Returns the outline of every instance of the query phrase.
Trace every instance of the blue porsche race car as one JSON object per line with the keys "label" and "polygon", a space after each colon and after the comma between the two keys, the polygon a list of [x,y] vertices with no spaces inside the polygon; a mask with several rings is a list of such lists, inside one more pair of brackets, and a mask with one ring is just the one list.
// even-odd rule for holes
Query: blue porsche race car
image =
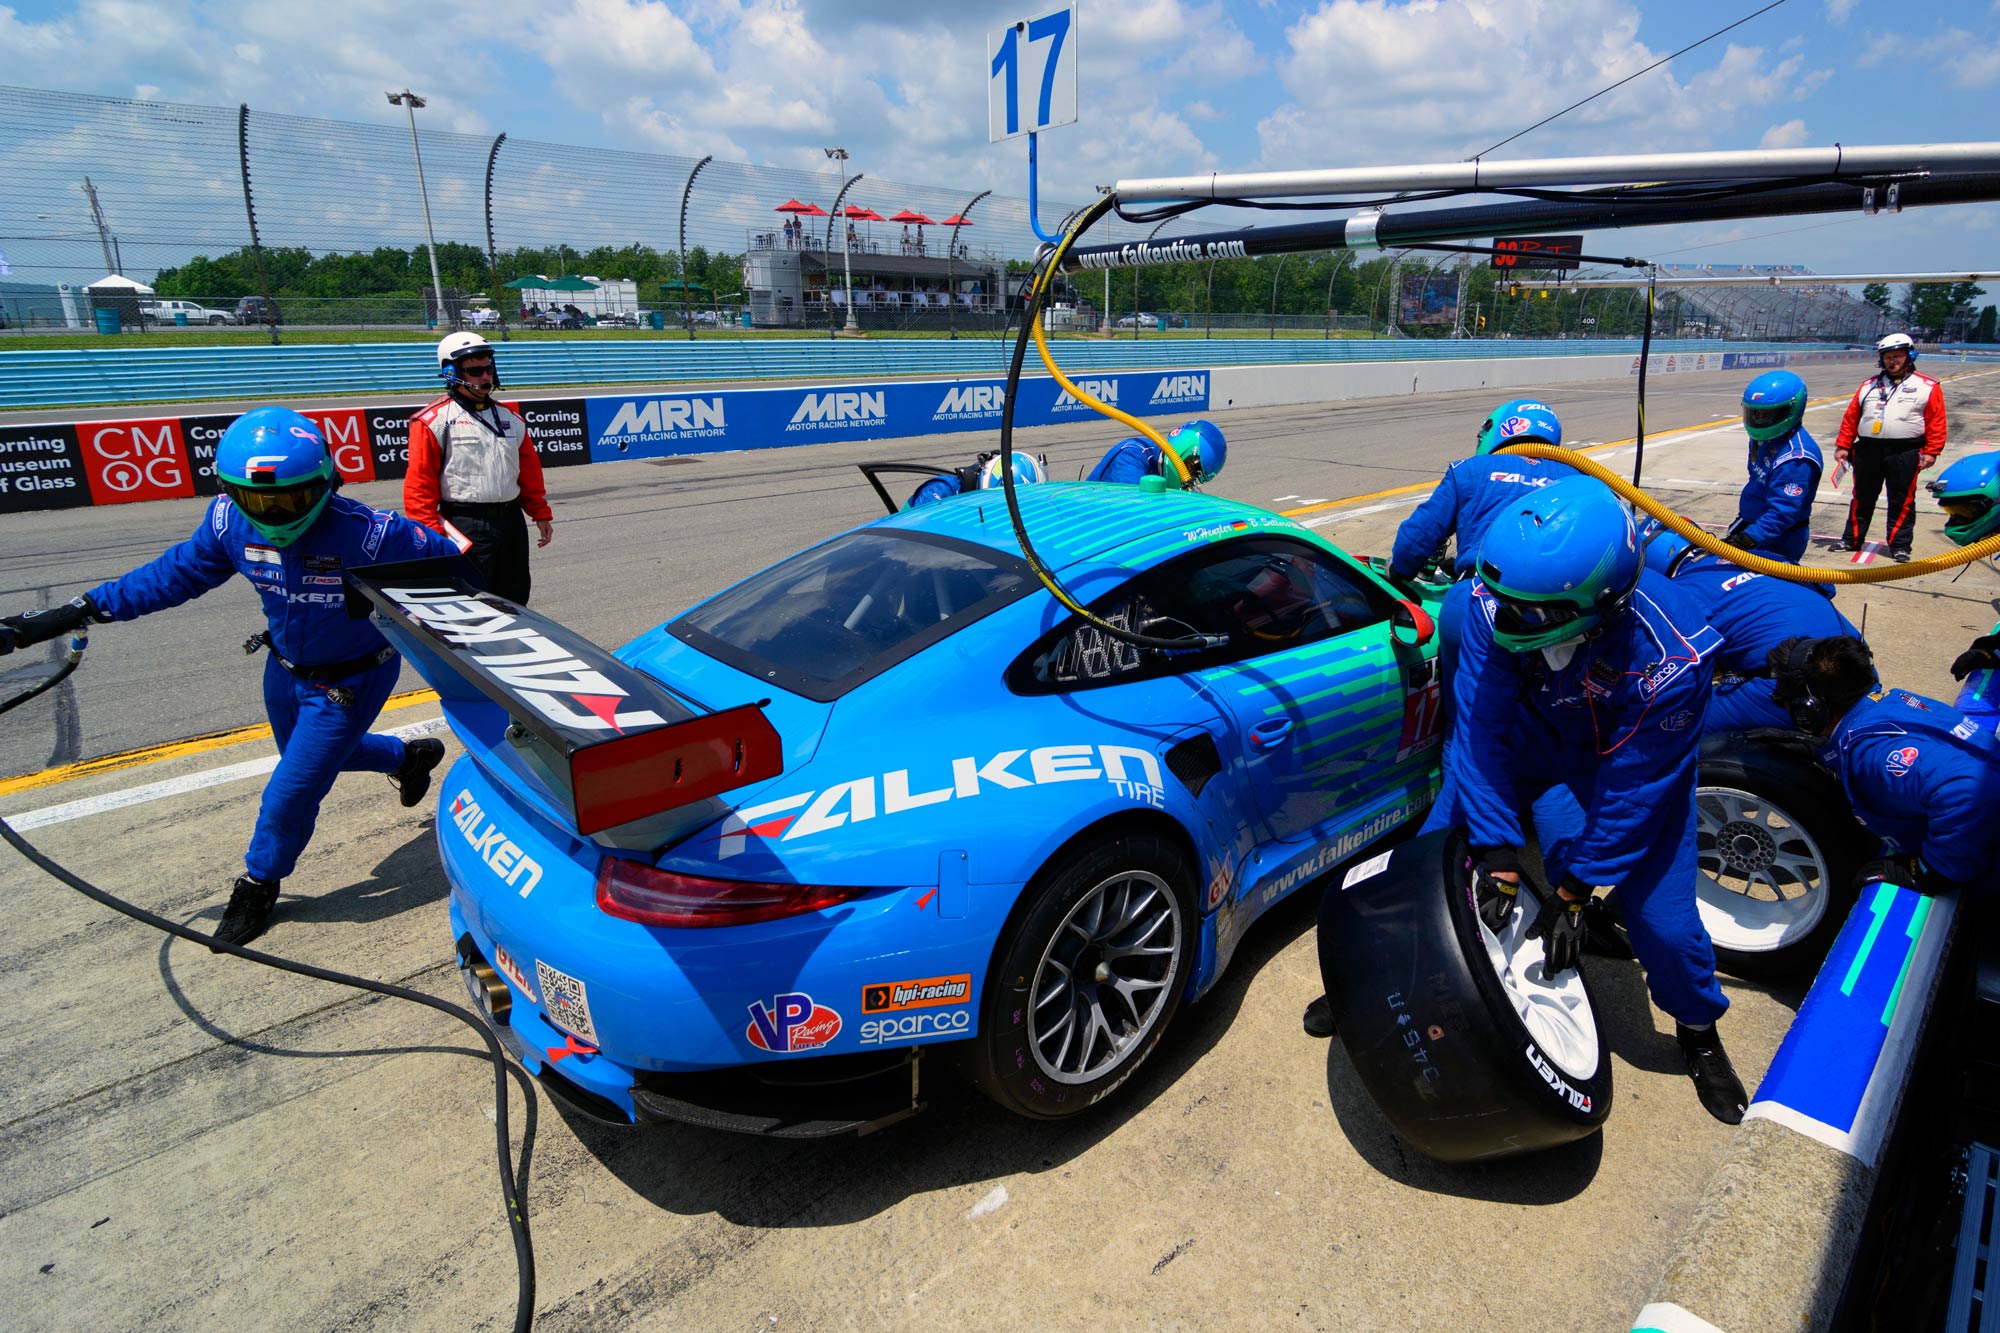
{"label": "blue porsche race car", "polygon": [[1049,482],[1018,495],[1037,552],[1076,598],[1113,626],[1200,646],[1138,649],[1066,610],[1025,563],[998,493],[976,492],[862,525],[771,566],[608,654],[542,617],[421,566],[379,566],[355,577],[391,637],[436,689],[466,752],[441,783],[438,835],[460,958],[474,996],[521,1065],[572,1106],[619,1124],[671,1119],[804,1137],[873,1128],[919,1109],[918,1058],[943,1043],[993,1100],[1027,1117],[1062,1118],[1096,1104],[1132,1077],[1183,1004],[1214,986],[1247,926],[1275,903],[1422,815],[1437,788],[1439,699],[1433,589],[1399,585],[1288,518],[1199,493]]}

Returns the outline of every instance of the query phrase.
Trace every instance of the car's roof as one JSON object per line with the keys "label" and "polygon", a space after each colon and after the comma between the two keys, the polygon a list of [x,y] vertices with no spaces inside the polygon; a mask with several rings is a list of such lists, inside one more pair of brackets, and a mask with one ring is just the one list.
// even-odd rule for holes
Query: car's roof
{"label": "car's roof", "polygon": [[[1299,529],[1296,523],[1258,507],[1195,492],[1171,490],[1156,493],[1131,484],[1051,482],[1017,487],[1023,521],[1037,552],[1050,567],[1060,569],[1109,561],[1125,569],[1143,569],[1193,544],[1248,530]],[[946,501],[917,507],[879,520],[876,527],[933,533],[979,544],[1013,555],[1021,554],[1002,493],[996,490],[970,492]]]}

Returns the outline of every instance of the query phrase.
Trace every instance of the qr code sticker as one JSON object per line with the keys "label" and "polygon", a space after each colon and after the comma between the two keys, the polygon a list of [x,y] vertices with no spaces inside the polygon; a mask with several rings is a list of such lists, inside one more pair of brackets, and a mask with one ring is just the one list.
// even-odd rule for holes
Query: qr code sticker
{"label": "qr code sticker", "polygon": [[593,1044],[598,1040],[590,1012],[585,983],[551,967],[538,959],[535,964],[543,993],[543,1007],[550,1020],[556,1025]]}

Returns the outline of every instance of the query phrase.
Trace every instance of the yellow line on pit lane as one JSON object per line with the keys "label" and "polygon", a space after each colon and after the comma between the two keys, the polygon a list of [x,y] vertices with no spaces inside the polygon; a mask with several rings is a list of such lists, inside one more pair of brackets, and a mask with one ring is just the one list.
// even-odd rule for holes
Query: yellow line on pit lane
{"label": "yellow line on pit lane", "polygon": [[[0,797],[61,783],[74,779],[113,772],[128,768],[195,754],[269,737],[272,730],[267,722],[136,749],[55,767],[0,781]],[[438,697],[432,689],[424,688],[392,696],[384,705],[383,712],[434,702]]]}

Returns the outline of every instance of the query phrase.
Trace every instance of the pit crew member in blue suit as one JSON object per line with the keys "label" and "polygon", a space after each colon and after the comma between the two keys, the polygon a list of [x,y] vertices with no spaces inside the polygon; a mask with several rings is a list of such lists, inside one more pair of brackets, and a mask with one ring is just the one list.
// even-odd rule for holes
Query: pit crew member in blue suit
{"label": "pit crew member in blue suit", "polygon": [[1494,517],[1508,504],[1555,482],[1578,474],[1566,464],[1516,455],[1489,457],[1503,444],[1532,441],[1560,447],[1563,429],[1555,411],[1541,401],[1516,399],[1501,404],[1486,417],[1477,434],[1475,456],[1453,462],[1429,497],[1399,526],[1391,555],[1391,572],[1400,578],[1414,578],[1451,537],[1456,536],[1455,583],[1443,599],[1439,620],[1440,665],[1446,685],[1446,718],[1454,711],[1450,687],[1479,548]]}
{"label": "pit crew member in blue suit", "polygon": [[70,633],[88,622],[127,621],[192,600],[241,572],[262,597],[268,628],[245,648],[269,645],[263,683],[266,711],[281,758],[264,791],[242,876],[236,879],[216,937],[241,945],[265,930],[281,887],[312,835],[320,804],[342,770],[388,773],[406,808],[421,800],[445,751],[441,740],[409,740],[368,733],[399,676],[401,659],[369,621],[346,614],[343,569],[459,552],[450,539],[400,516],[334,494],[339,478],[319,431],[309,419],[282,407],[260,407],[235,420],[218,443],[215,466],[223,488],[192,535],[151,562],[55,608],[0,619],[0,653]]}
{"label": "pit crew member in blue suit", "polygon": [[1775,701],[1768,669],[1769,652],[1781,642],[1795,637],[1858,636],[1858,631],[1832,603],[1830,587],[1797,583],[1749,572],[1701,550],[1651,519],[1641,529],[1646,564],[1691,597],[1700,613],[1725,641],[1716,657],[1715,687],[1703,719],[1703,734],[1792,725],[1786,710]]}
{"label": "pit crew member in blue suit", "polygon": [[1880,855],[1860,868],[1861,881],[1886,880],[1930,894],[1971,887],[1993,875],[2000,852],[2000,738],[1944,703],[1895,688],[1870,697],[1880,688],[1870,651],[1858,637],[1793,640],[1773,651],[1771,665],[1781,698],[1798,727],[1821,740],[1816,758],[1842,781],[1856,818],[1882,842]]}
{"label": "pit crew member in blue suit", "polygon": [[[1986,452],[1965,457],[1946,469],[1927,487],[1946,512],[1945,537],[1961,547],[2000,534],[2000,452]],[[1953,678],[1964,682],[1954,706],[1988,732],[2000,730],[2000,624],[1993,631],[1977,639],[1950,665]]]}
{"label": "pit crew member in blue suit", "polygon": [[[968,490],[999,489],[1003,484],[999,453],[981,454],[972,466],[929,478],[917,487],[904,507],[908,509],[950,498]],[[1013,468],[1016,485],[1047,481],[1045,461],[1023,451],[1014,451]]]}
{"label": "pit crew member in blue suit", "polygon": [[1160,476],[1172,487],[1183,489],[1197,487],[1217,477],[1227,461],[1227,443],[1222,431],[1211,422],[1200,418],[1184,424],[1166,436],[1167,444],[1189,472],[1189,481],[1183,482],[1181,474],[1153,440],[1139,436],[1129,437],[1112,446],[1083,480],[1135,484],[1147,476]]}
{"label": "pit crew member in blue suit", "polygon": [[1456,679],[1459,726],[1447,736],[1446,787],[1426,829],[1465,825],[1473,849],[1476,901],[1483,924],[1504,929],[1514,910],[1525,841],[1521,810],[1532,802],[1541,855],[1555,886],[1528,933],[1543,940],[1546,976],[1576,967],[1587,929],[1584,910],[1598,886],[1614,885],[1654,1002],[1677,1021],[1677,1038],[1702,1104],[1718,1121],[1738,1123],[1748,1101],[1714,1028],[1729,1003],[1716,980],[1712,944],[1696,911],[1695,795],[1698,745],[1719,639],[1684,592],[1643,564],[1631,515],[1598,481],[1579,475],[1523,496],[1496,515],[1482,542]]}
{"label": "pit crew member in blue suit", "polygon": [[1739,498],[1739,513],[1724,541],[1780,562],[1797,563],[1809,543],[1811,511],[1824,462],[1818,445],[1801,423],[1809,395],[1805,381],[1793,372],[1780,370],[1759,375],[1746,386],[1742,400],[1742,419],[1750,440],[1747,466],[1748,478]]}

